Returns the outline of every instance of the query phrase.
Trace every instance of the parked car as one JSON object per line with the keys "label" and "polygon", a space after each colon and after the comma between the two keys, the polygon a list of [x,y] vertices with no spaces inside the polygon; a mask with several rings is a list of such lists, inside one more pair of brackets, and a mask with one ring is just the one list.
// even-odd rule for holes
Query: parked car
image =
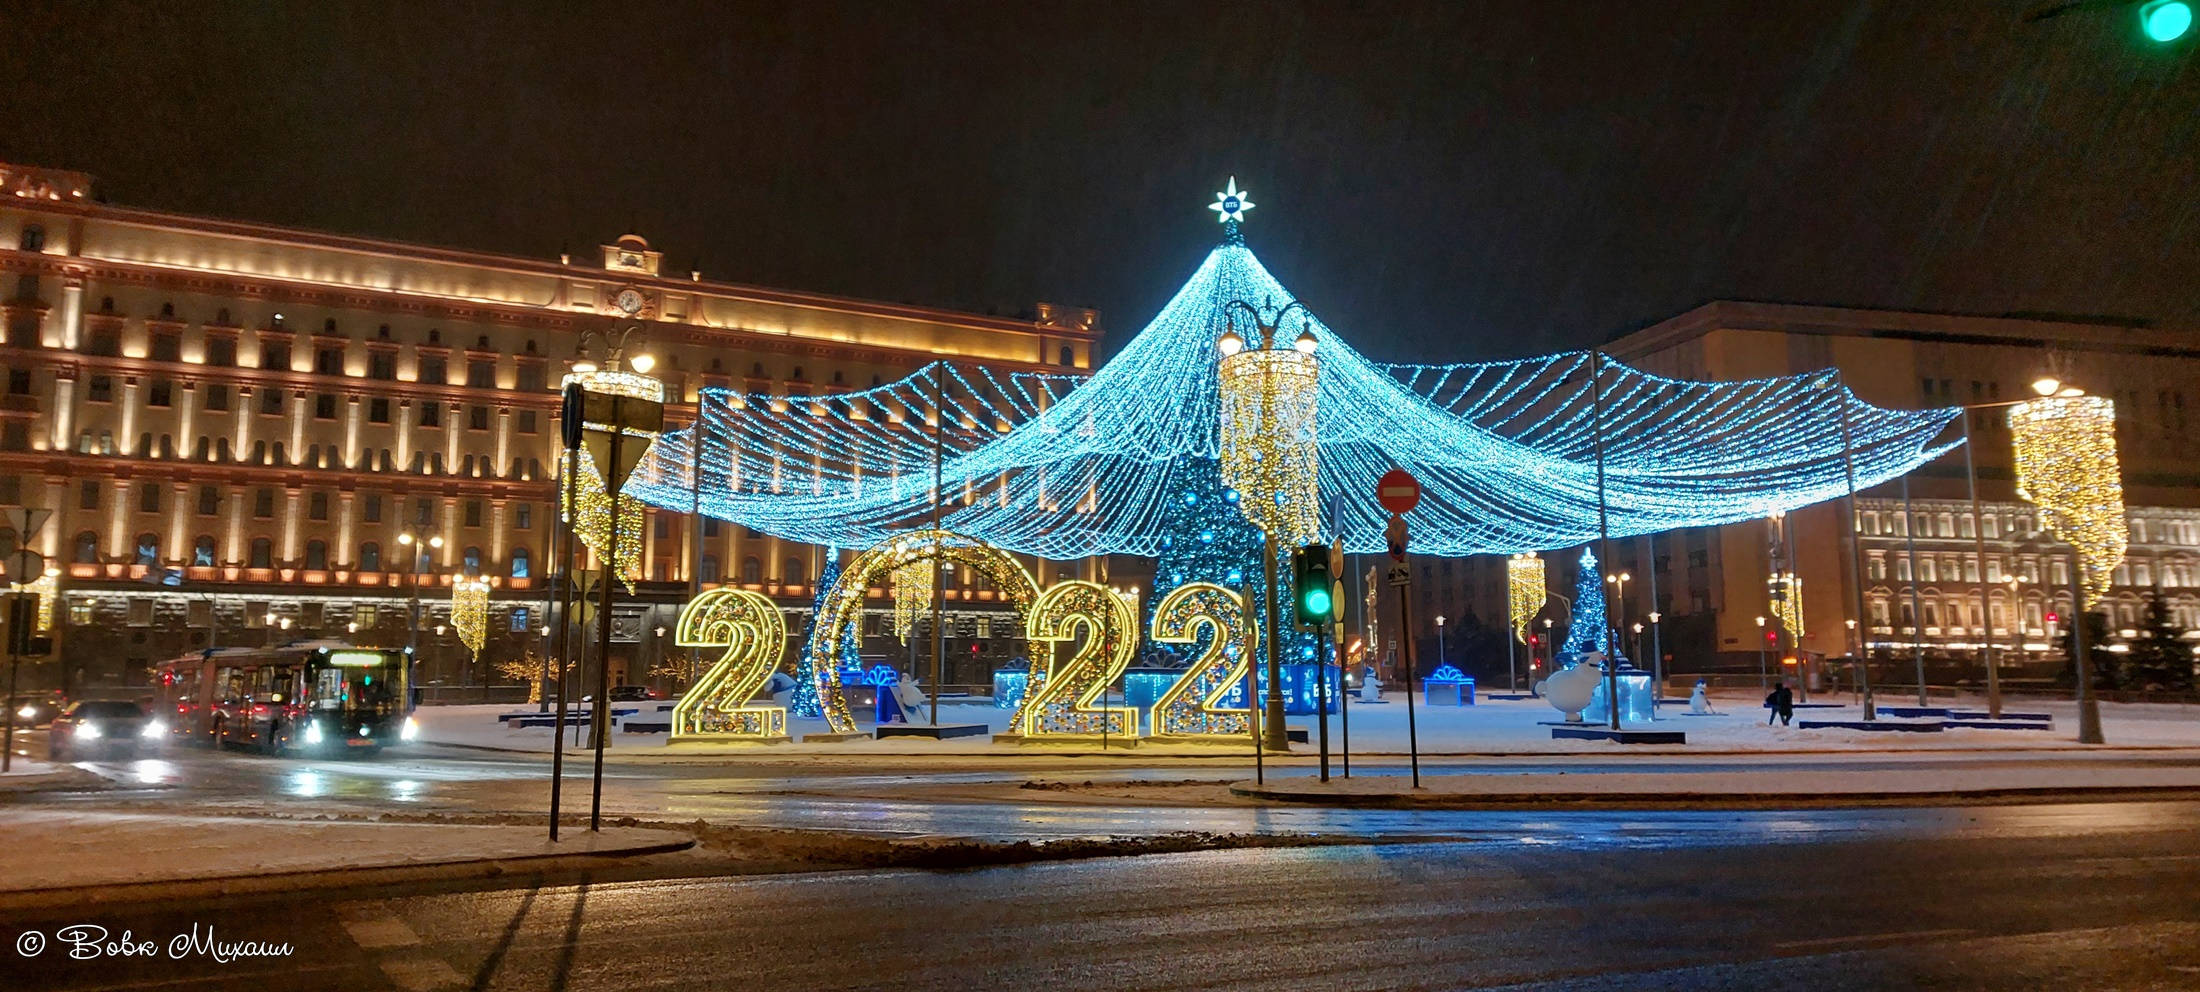
{"label": "parked car", "polygon": [[612,687],[607,694],[608,701],[617,702],[629,702],[661,699],[663,695],[657,690],[648,686],[630,685]]}
{"label": "parked car", "polygon": [[58,716],[66,704],[66,699],[58,692],[44,694],[19,696],[9,701],[7,705],[14,710],[14,718],[18,727],[35,727],[48,725]]}
{"label": "parked car", "polygon": [[149,716],[138,703],[125,701],[77,701],[53,720],[49,733],[49,757],[55,761],[72,760],[83,754],[130,757],[135,755],[141,746],[158,747],[166,734],[165,724]]}

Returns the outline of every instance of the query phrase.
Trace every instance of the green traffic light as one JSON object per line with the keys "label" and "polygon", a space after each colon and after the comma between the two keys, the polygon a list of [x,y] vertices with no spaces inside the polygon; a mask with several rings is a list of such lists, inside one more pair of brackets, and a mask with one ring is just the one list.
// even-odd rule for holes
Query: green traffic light
{"label": "green traffic light", "polygon": [[2150,40],[2159,43],[2167,43],[2183,37],[2191,28],[2193,21],[2193,12],[2190,4],[2182,0],[2157,0],[2141,7],[2140,13],[2143,29]]}
{"label": "green traffic light", "polygon": [[1307,612],[1320,616],[1327,616],[1330,612],[1332,603],[1331,596],[1328,590],[1317,587],[1309,589],[1305,592],[1303,601]]}

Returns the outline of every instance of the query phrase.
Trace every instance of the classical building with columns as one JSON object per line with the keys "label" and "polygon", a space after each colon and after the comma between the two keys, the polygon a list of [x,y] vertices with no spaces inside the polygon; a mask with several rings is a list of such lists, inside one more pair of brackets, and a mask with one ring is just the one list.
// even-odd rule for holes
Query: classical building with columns
{"label": "classical building with columns", "polygon": [[[494,586],[490,658],[540,650],[554,538],[557,387],[585,333],[641,323],[627,351],[651,353],[668,392],[667,426],[685,425],[709,386],[798,397],[869,388],[942,357],[1008,371],[1076,372],[1089,368],[1101,334],[1096,311],[1039,304],[1025,317],[995,317],[741,285],[665,269],[662,253],[631,233],[584,257],[515,258],[123,207],[98,202],[89,175],[0,163],[0,505],[53,511],[35,535],[0,528],[0,553],[24,546],[42,553],[56,579],[60,661],[71,679],[127,685],[150,663],[186,650],[315,636],[403,645],[418,597],[427,681],[485,681],[442,625],[456,577],[483,576]],[[739,583],[806,607],[824,552],[729,525],[650,510],[640,593],[619,615],[617,663],[639,673],[670,650],[657,631],[694,584]],[[983,614],[982,601],[959,589],[949,603]],[[985,618],[950,617],[954,637]],[[614,301],[641,301],[632,318]]]}

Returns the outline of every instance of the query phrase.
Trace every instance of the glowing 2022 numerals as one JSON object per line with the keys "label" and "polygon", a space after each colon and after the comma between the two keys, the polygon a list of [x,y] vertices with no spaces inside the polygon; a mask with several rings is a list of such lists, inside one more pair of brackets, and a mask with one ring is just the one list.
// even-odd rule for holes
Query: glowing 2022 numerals
{"label": "glowing 2022 numerals", "polygon": [[1216,584],[1196,582],[1181,585],[1165,597],[1155,609],[1150,637],[1160,643],[1196,643],[1202,625],[1212,633],[1208,645],[1181,676],[1152,705],[1155,738],[1221,741],[1246,737],[1250,731],[1250,709],[1220,705],[1232,691],[1243,688],[1251,661],[1243,648],[1254,620],[1246,614],[1241,596]]}
{"label": "glowing 2022 numerals", "polygon": [[1073,639],[1073,627],[1082,626],[1087,630],[1087,642],[1071,659],[1047,670],[1042,679],[1040,659],[1034,658],[1030,687],[1011,723],[1011,731],[1030,739],[1108,735],[1128,738],[1138,736],[1139,712],[1135,707],[1099,707],[1092,704],[1126,669],[1137,648],[1138,623],[1134,609],[1124,597],[1100,585],[1079,579],[1050,585],[1033,606],[1028,621],[1028,636],[1035,642],[1061,642]]}
{"label": "glowing 2022 numerals", "polygon": [[672,741],[695,739],[777,741],[787,739],[786,708],[773,705],[747,705],[769,678],[783,650],[787,635],[784,618],[778,607],[760,593],[723,587],[700,594],[683,609],[677,625],[676,643],[683,647],[724,647],[723,655],[675,706]]}

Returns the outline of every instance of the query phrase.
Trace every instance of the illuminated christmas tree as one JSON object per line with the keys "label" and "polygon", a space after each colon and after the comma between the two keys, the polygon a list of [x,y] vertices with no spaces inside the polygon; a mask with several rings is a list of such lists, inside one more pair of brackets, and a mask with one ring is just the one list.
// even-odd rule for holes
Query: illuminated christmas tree
{"label": "illuminated christmas tree", "polygon": [[1593,651],[1609,653],[1609,627],[1603,576],[1593,549],[1585,547],[1579,560],[1575,595],[1572,612],[1562,649],[1578,655]]}
{"label": "illuminated christmas tree", "polygon": [[[1187,582],[1210,582],[1241,593],[1249,582],[1256,587],[1265,581],[1263,560],[1265,540],[1260,530],[1251,524],[1237,506],[1238,494],[1223,482],[1218,462],[1211,458],[1190,456],[1179,459],[1174,468],[1175,490],[1161,509],[1162,549],[1155,568],[1155,590],[1146,599],[1147,623],[1151,623],[1151,611],[1170,591]],[[1281,642],[1286,663],[1312,659],[1313,637],[1285,626]],[[1293,592],[1287,565],[1290,548],[1278,549],[1287,561],[1280,571],[1277,610],[1273,615],[1290,616]]]}
{"label": "illuminated christmas tree", "polygon": [[[824,714],[813,667],[810,662],[810,649],[829,592],[836,583],[843,569],[837,549],[827,547],[825,555],[825,564],[818,578],[812,610],[803,634],[794,676],[795,682],[789,706],[792,715],[808,718],[822,718]],[[853,662],[858,656],[856,633],[861,618],[856,618],[848,626],[838,655],[846,662]]]}

